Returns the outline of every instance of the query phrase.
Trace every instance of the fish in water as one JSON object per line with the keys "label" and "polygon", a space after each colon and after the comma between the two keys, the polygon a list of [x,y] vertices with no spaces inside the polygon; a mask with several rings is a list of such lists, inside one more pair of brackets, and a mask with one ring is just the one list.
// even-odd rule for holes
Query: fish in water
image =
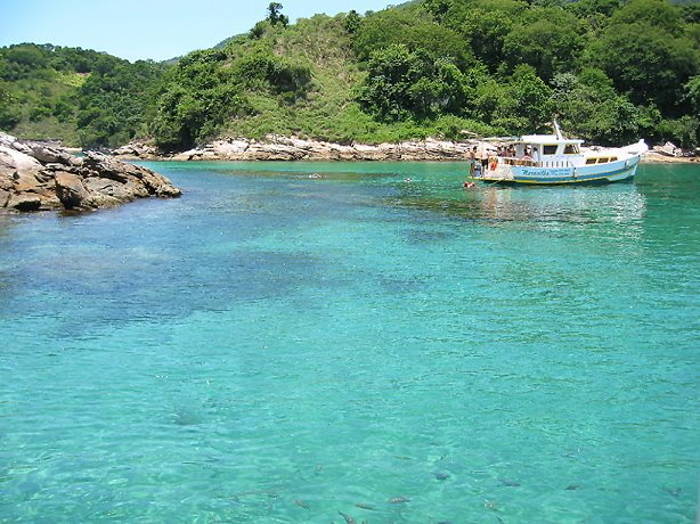
{"label": "fish in water", "polygon": [[356,522],[353,517],[349,515],[339,511],[338,513],[343,517],[346,523],[347,524],[356,524]]}
{"label": "fish in water", "polygon": [[310,507],[307,503],[300,499],[296,499],[292,502],[294,502],[294,504],[304,509],[308,510],[311,508]]}
{"label": "fish in water", "polygon": [[434,475],[436,479],[442,481],[447,479],[451,476],[447,473],[443,472],[435,472]]}
{"label": "fish in water", "polygon": [[499,479],[499,481],[503,486],[514,487],[519,487],[521,484],[519,482],[509,479]]}
{"label": "fish in water", "polygon": [[580,488],[580,485],[576,484],[570,484],[564,489],[567,490],[576,490]]}
{"label": "fish in water", "polygon": [[682,490],[682,488],[673,488],[665,487],[664,486],[663,491],[675,497],[677,497],[681,494]]}
{"label": "fish in water", "polygon": [[359,503],[355,504],[355,506],[361,509],[363,509],[373,511],[376,509],[375,507],[369,504],[362,503]]}
{"label": "fish in water", "polygon": [[394,504],[406,503],[410,501],[410,499],[405,497],[399,496],[401,497],[396,497],[389,499],[389,503]]}

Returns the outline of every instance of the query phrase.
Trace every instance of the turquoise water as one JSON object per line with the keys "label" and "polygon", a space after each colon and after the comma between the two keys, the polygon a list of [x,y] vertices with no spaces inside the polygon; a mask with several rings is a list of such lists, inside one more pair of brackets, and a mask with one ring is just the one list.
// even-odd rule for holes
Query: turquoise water
{"label": "turquoise water", "polygon": [[694,522],[697,505],[700,432],[700,170],[694,166],[643,166],[635,183],[576,188],[460,189],[464,164],[288,164],[150,164],[185,189],[183,199],[141,201],[116,209],[77,216],[35,215],[0,218],[0,522],[50,522],[133,521],[140,522],[444,522]]}

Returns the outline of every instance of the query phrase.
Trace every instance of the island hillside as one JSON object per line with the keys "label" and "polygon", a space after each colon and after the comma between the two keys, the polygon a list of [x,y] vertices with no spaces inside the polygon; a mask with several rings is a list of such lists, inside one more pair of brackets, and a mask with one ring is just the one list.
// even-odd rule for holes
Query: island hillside
{"label": "island hillside", "polygon": [[290,24],[280,4],[271,3],[266,16],[247,33],[235,36],[208,50],[200,50],[164,63],[141,61],[133,63],[95,51],[26,43],[0,48],[0,129],[26,139],[59,139],[63,145],[111,149],[136,139],[148,141],[160,152],[180,152],[228,136],[254,142],[270,135],[345,145],[391,143],[426,139],[459,140],[475,136],[510,135],[545,131],[553,114],[568,133],[602,145],[629,143],[641,137],[653,143],[672,142],[688,149],[700,145],[700,4],[675,5],[662,0],[423,0],[364,14],[351,11],[333,17],[318,15]]}

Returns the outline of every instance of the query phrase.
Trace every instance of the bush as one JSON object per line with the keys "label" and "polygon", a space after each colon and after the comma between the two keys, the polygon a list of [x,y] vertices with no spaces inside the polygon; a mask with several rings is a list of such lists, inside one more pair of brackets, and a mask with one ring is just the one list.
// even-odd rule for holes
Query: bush
{"label": "bush", "polygon": [[697,116],[686,115],[678,119],[668,119],[661,122],[658,127],[659,134],[662,141],[670,141],[684,149],[692,149],[700,146],[700,121]]}

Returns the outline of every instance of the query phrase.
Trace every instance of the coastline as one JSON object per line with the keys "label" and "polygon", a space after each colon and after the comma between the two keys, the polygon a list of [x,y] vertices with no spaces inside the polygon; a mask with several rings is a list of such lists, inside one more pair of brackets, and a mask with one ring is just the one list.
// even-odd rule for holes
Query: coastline
{"label": "coastline", "polygon": [[131,164],[94,152],[88,152],[82,157],[72,156],[66,149],[47,146],[37,142],[19,140],[0,131],[0,212],[65,211],[86,211],[115,206],[141,198],[153,197],[170,198],[181,196],[181,190],[173,185],[170,180],[149,169]]}
{"label": "coastline", "polygon": [[[375,145],[363,144],[345,144],[272,135],[268,135],[265,140],[258,140],[232,137],[219,139],[205,145],[182,152],[163,154],[155,147],[145,142],[136,141],[111,151],[113,156],[125,160],[182,161],[362,161],[469,161],[469,152],[475,147],[480,149],[493,146],[488,140],[447,141],[430,138],[396,143],[383,143]],[[643,156],[642,163],[700,163],[700,157],[673,157],[651,150]]]}

